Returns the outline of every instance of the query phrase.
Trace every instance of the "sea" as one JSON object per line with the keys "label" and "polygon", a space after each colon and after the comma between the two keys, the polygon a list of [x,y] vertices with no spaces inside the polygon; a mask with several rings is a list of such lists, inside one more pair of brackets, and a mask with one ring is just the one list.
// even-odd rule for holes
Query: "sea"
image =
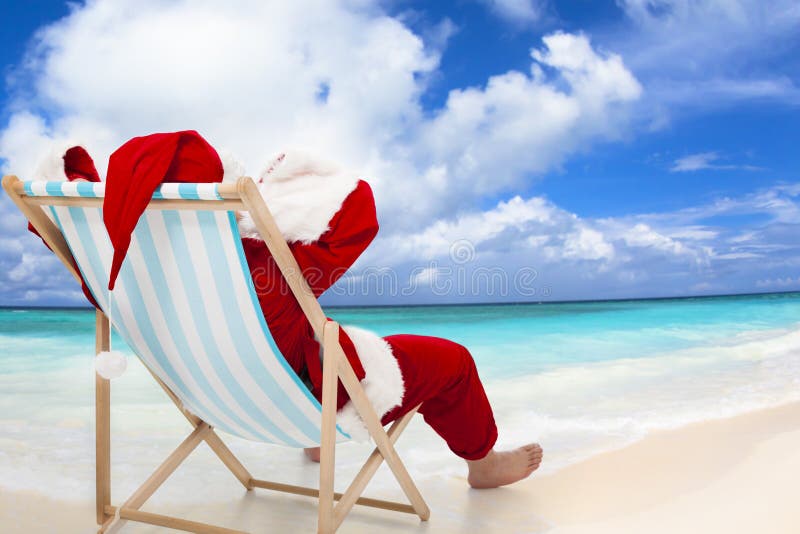
{"label": "sea", "polygon": [[[626,446],[654,432],[739,414],[800,400],[800,292],[767,294],[607,301],[429,306],[326,308],[327,314],[343,324],[356,325],[382,334],[411,333],[444,337],[459,342],[471,351],[491,402],[499,430],[498,449],[538,441],[545,450],[542,472],[552,472],[602,452]],[[0,491],[35,491],[59,498],[87,500],[94,496],[94,311],[88,309],[0,308]],[[112,492],[126,494],[136,488],[191,429],[123,341],[114,334],[111,346],[128,354],[128,371],[112,381]],[[423,478],[465,478],[465,465],[448,450],[443,441],[418,416],[397,444],[413,476]],[[313,485],[318,474],[298,451],[221,435],[259,478]],[[190,458],[177,483],[168,483],[160,492],[166,500],[219,500],[237,484],[209,450],[201,447],[197,458]],[[337,448],[337,468],[353,474],[370,450],[369,444],[344,444]],[[390,497],[396,496],[397,488],[384,468],[371,486]]]}

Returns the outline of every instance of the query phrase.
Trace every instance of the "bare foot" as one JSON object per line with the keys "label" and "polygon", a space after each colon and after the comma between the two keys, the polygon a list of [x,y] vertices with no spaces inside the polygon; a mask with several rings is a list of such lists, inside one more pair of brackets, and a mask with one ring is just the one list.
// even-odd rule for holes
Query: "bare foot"
{"label": "bare foot", "polygon": [[468,482],[473,488],[482,489],[493,488],[514,483],[527,477],[538,468],[542,460],[543,452],[541,447],[537,444],[530,444],[510,451],[496,452],[492,449],[486,457],[476,461],[467,461],[469,469]]}
{"label": "bare foot", "polygon": [[320,463],[320,447],[315,447],[313,448],[305,448],[304,451],[305,455],[313,462]]}

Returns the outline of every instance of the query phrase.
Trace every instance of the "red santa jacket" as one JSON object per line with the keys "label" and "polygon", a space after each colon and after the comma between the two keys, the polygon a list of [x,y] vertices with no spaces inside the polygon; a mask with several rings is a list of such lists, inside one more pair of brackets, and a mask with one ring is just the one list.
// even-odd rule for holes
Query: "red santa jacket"
{"label": "red santa jacket", "polygon": [[[333,166],[302,153],[291,152],[280,155],[261,176],[259,188],[314,295],[318,297],[334,284],[358,258],[377,234],[378,228],[374,199],[369,185],[352,174],[341,172]],[[249,216],[246,212],[238,219],[244,249],[261,307],[277,346],[295,371],[308,382],[314,395],[321,400],[322,369],[319,344],[310,325]],[[347,357],[377,413],[381,416],[400,403],[404,392],[402,376],[389,344],[375,333],[344,325],[340,331],[340,341]],[[356,439],[366,437],[366,430],[356,413],[343,386],[339,382],[337,422]]]}
{"label": "red santa jacket", "polygon": [[[319,296],[338,280],[368,246],[378,231],[374,200],[370,186],[352,174],[341,172],[334,166],[299,152],[288,152],[277,157],[259,179],[259,188],[315,296]],[[261,307],[276,344],[293,369],[306,381],[315,396],[320,400],[322,376],[319,345],[308,322],[248,214],[244,212],[238,220],[244,249]],[[384,339],[369,331],[344,325],[340,331],[340,341],[347,357],[379,417],[401,403],[404,392],[403,378],[390,346]],[[40,164],[39,179],[58,180],[82,178],[92,181],[100,181],[93,163],[84,150],[56,151],[48,164]],[[355,439],[368,439],[366,428],[352,405],[343,386],[339,382],[337,423]],[[236,163],[223,158],[225,180],[236,179],[242,172]],[[83,291],[92,304],[96,305],[84,282]]]}
{"label": "red santa jacket", "polygon": [[[313,394],[320,400],[322,376],[320,357],[320,348],[312,329],[268,249],[261,239],[244,237],[243,246],[261,308],[271,332],[279,349],[295,371],[311,381]],[[342,207],[331,220],[329,228],[313,242],[294,241],[288,245],[314,294],[318,297],[336,282],[355,261],[374,237],[378,229],[370,186],[361,180],[356,187],[343,202]],[[365,374],[352,342],[345,330],[340,329],[340,342],[359,380],[363,379]],[[338,408],[342,407],[347,399],[346,393],[340,383]],[[352,209],[363,206],[367,209]]]}

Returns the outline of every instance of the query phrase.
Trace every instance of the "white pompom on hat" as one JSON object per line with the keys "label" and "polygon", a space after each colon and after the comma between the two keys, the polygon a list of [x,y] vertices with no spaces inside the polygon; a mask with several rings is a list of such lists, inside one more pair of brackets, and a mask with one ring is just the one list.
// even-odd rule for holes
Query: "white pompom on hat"
{"label": "white pompom on hat", "polygon": [[117,378],[123,374],[127,368],[127,358],[123,353],[116,351],[105,351],[98,353],[94,361],[96,372],[102,377],[106,379],[112,379]]}

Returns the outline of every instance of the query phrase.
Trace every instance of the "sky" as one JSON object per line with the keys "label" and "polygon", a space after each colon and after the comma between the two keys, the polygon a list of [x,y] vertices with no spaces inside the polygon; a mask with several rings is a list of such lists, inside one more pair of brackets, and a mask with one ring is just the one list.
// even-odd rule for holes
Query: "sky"
{"label": "sky", "polygon": [[[3,172],[31,178],[53,147],[82,143],[104,173],[108,155],[129,138],[158,131],[196,129],[221,151],[233,152],[253,176],[282,148],[298,147],[333,158],[366,178],[374,188],[381,231],[347,276],[323,298],[326,304],[404,304],[662,297],[800,290],[800,150],[800,3],[786,0],[459,0],[448,2],[369,0],[266,2],[259,1],[145,0],[66,2],[26,1],[24,11],[3,7],[0,163]],[[25,222],[5,195],[0,193],[0,306],[83,305],[79,289],[53,256],[25,230]]]}

